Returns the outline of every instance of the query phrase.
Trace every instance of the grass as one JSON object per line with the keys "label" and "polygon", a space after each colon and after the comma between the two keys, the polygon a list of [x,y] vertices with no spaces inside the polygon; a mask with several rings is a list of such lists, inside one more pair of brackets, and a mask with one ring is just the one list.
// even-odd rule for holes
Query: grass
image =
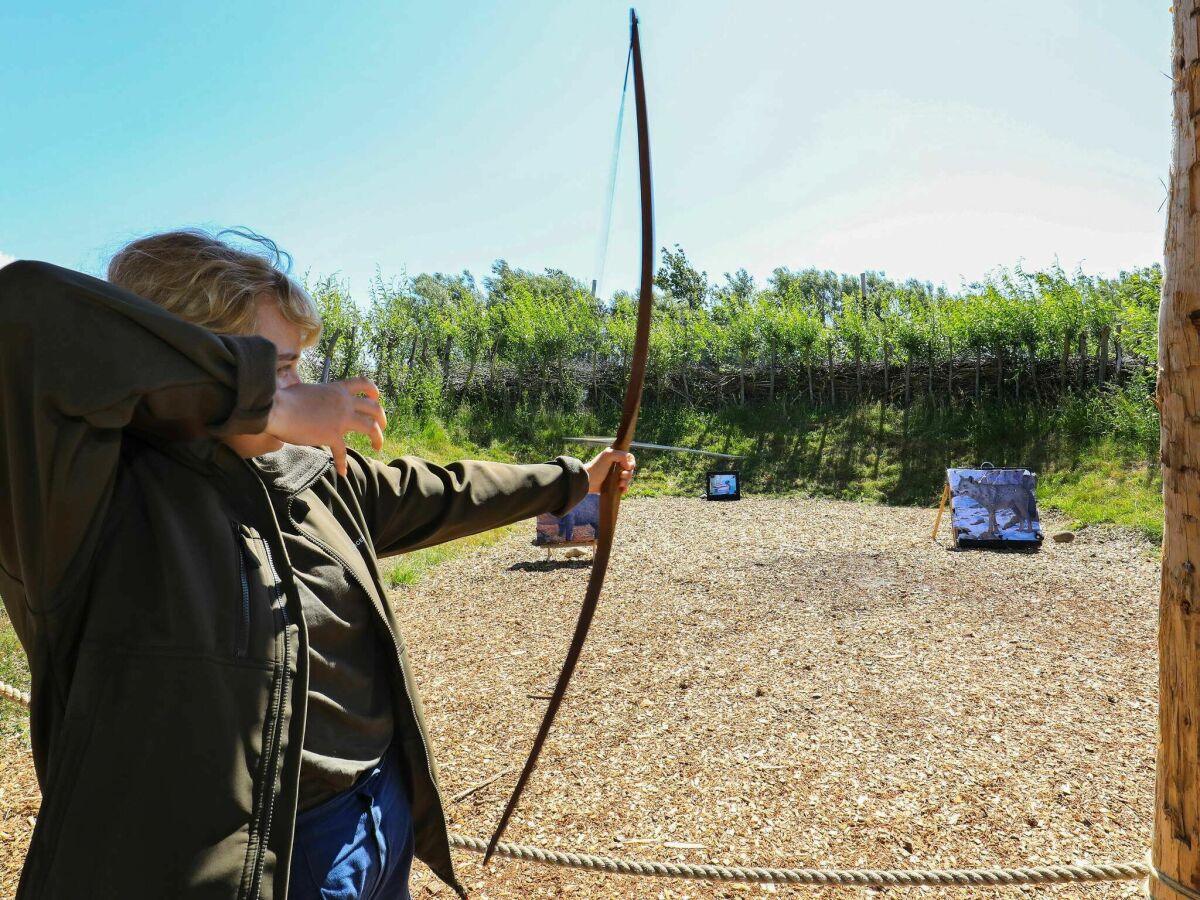
{"label": "grass", "polygon": [[348,444],[365,455],[384,460],[390,460],[403,455],[414,455],[433,461],[442,463],[464,458],[487,459],[509,462],[515,460],[504,446],[491,442],[487,445],[477,445],[459,429],[454,432],[445,424],[437,420],[427,421],[415,424],[399,422],[393,419],[389,423],[384,446],[380,452],[374,451],[365,435],[352,433],[348,436]]}
{"label": "grass", "polygon": [[517,526],[509,526],[428,548],[418,550],[381,561],[381,569],[389,586],[394,588],[410,586],[418,582],[424,573],[441,563],[481,548],[491,546],[517,530]]}
{"label": "grass", "polygon": [[1040,477],[1039,490],[1042,504],[1060,510],[1074,521],[1076,527],[1091,524],[1109,524],[1135,528],[1143,533],[1147,539],[1157,543],[1162,540],[1163,508],[1160,474],[1157,468],[1144,465],[1131,466],[1120,462],[1102,448],[1088,456],[1074,469],[1053,470]]}

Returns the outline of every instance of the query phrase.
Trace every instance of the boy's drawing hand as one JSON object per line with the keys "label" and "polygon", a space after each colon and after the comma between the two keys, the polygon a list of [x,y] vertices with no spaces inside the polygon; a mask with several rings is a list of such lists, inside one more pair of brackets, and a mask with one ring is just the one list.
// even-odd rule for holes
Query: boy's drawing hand
{"label": "boy's drawing hand", "polygon": [[611,467],[614,463],[619,465],[622,470],[620,474],[620,487],[622,494],[627,491],[634,472],[636,468],[636,459],[634,455],[626,451],[619,451],[610,447],[605,449],[590,461],[584,464],[584,468],[588,473],[590,483],[589,492],[596,493],[600,491]]}
{"label": "boy's drawing hand", "polygon": [[379,401],[379,390],[368,378],[352,378],[347,380],[322,384],[298,383],[277,389],[265,432],[281,441],[298,445],[330,447],[338,473],[344,477],[347,473],[345,434],[352,431],[368,435],[376,452],[383,447],[383,431],[388,423]]}

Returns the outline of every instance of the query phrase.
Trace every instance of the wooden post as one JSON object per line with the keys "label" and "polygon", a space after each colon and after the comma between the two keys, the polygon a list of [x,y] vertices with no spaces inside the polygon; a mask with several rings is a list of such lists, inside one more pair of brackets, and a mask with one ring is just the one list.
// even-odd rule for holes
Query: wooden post
{"label": "wooden post", "polygon": [[948,369],[947,392],[947,404],[949,405],[953,400],[954,352],[953,341],[951,337],[948,340]]}
{"label": "wooden post", "polygon": [[1114,378],[1119,381],[1123,368],[1123,363],[1122,326],[1118,321],[1116,328],[1116,337],[1114,343],[1115,358],[1114,369]]}
{"label": "wooden post", "polygon": [[934,369],[935,365],[934,354],[934,341],[931,336],[928,346],[928,397],[932,400],[934,393]]}
{"label": "wooden post", "polygon": [[833,345],[833,341],[831,337],[827,342],[828,362],[828,371],[830,394],[830,402],[831,406],[836,404],[836,400],[834,376]]}
{"label": "wooden post", "polygon": [[1081,330],[1078,337],[1079,371],[1079,389],[1082,393],[1086,388],[1088,383],[1088,375],[1089,361],[1087,349],[1087,335],[1086,330]]}
{"label": "wooden post", "polygon": [[1068,332],[1064,335],[1061,358],[1060,379],[1060,394],[1065,394],[1067,386],[1070,346],[1072,342],[1072,334]]}
{"label": "wooden post", "polygon": [[885,337],[883,344],[883,380],[884,402],[890,402],[889,362],[889,344]]}
{"label": "wooden post", "polygon": [[935,520],[931,537],[932,540],[936,541],[938,532],[945,507],[950,498],[950,485],[948,481],[945,484],[940,503]]}
{"label": "wooden post", "polygon": [[1111,334],[1111,328],[1108,324],[1102,328],[1099,340],[1098,357],[1098,367],[1097,384],[1102,385],[1106,382],[1107,376],[1108,346]]}
{"label": "wooden post", "polygon": [[[1157,870],[1193,891],[1200,891],[1200,598],[1198,592],[1200,557],[1200,520],[1192,510],[1200,490],[1200,386],[1196,372],[1200,362],[1200,180],[1197,176],[1200,153],[1195,117],[1200,108],[1200,36],[1196,28],[1199,0],[1181,0],[1175,4],[1172,63],[1174,146],[1159,327],[1159,368],[1156,398],[1161,414],[1160,448],[1165,514],[1159,617],[1159,732],[1156,774],[1156,807],[1151,857]],[[1152,876],[1149,895],[1156,900],[1185,900],[1184,896]]]}

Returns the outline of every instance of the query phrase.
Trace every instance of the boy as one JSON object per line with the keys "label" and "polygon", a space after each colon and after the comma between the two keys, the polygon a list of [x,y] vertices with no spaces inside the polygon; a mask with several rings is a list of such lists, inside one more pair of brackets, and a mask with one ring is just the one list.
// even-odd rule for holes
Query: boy
{"label": "boy", "polygon": [[31,738],[43,800],[17,897],[328,899],[407,896],[408,867],[414,854],[464,897],[452,867],[444,813],[407,653],[383,591],[377,559],[548,512],[563,513],[600,485],[613,462],[621,465],[624,490],[635,466],[632,456],[607,449],[586,465],[566,456],[538,466],[466,461],[441,467],[412,457],[381,464],[344,446],[346,432],[366,433],[378,451],[386,421],[375,386],[364,378],[323,385],[302,384],[295,372],[301,350],[319,337],[320,321],[311,299],[272,262],[201,232],[184,230],[135,241],[112,259],[108,283],[43,263],[16,262],[0,272],[0,593],[29,658],[32,675]]}

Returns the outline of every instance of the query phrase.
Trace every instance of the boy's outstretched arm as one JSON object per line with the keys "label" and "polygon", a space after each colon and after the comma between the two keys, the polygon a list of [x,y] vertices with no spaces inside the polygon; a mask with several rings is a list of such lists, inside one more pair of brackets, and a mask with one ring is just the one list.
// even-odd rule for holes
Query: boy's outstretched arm
{"label": "boy's outstretched arm", "polygon": [[0,269],[0,593],[11,611],[18,596],[30,614],[47,613],[70,597],[75,578],[88,570],[116,479],[122,430],[128,427],[182,439],[260,432],[265,429],[275,390],[276,349],[267,338],[219,336],[107,282],[44,263],[19,261]]}
{"label": "boy's outstretched arm", "polygon": [[586,465],[571,456],[560,456],[548,464],[516,465],[483,461],[461,461],[441,466],[416,457],[402,457],[386,463],[366,457],[351,449],[349,453],[349,477],[366,517],[376,555],[381,558],[510,524],[546,512],[561,516],[578,504],[589,491],[598,490],[613,461],[624,468],[622,486],[626,485],[635,465],[632,455],[608,450]]}

